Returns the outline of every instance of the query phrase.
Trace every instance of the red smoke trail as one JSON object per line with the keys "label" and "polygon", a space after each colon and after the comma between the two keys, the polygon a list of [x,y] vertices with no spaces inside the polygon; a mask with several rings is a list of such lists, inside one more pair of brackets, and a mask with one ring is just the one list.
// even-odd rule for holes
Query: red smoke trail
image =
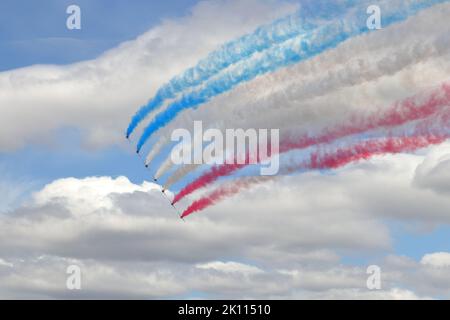
{"label": "red smoke trail", "polygon": [[[293,150],[306,148],[318,144],[329,143],[333,141],[350,135],[363,133],[370,130],[386,127],[393,127],[401,125],[411,121],[423,119],[436,113],[441,108],[450,105],[450,83],[445,82],[437,88],[433,90],[426,95],[417,95],[393,104],[388,111],[380,114],[376,113],[367,117],[355,116],[351,116],[348,124],[338,126],[332,129],[326,130],[323,134],[316,137],[312,137],[306,134],[296,138],[289,138],[281,141],[279,152],[284,153]],[[213,167],[207,172],[183,188],[174,198],[173,203],[176,203],[191,193],[216,181],[221,177],[230,175],[248,165],[248,161],[246,164],[225,164]],[[249,153],[245,159],[250,159]],[[264,159],[257,159],[261,161]]]}
{"label": "red smoke trail", "polygon": [[[424,136],[386,138],[378,140],[370,140],[345,148],[338,148],[335,152],[323,153],[317,151],[311,154],[309,159],[298,165],[289,167],[286,173],[290,173],[300,170],[312,170],[335,169],[356,161],[366,159],[375,156],[389,153],[391,154],[403,152],[411,152],[421,148],[442,143],[450,136],[448,135],[426,135]],[[202,210],[224,199],[237,193],[244,188],[260,182],[264,179],[268,179],[270,177],[254,177],[250,179],[245,179],[224,187],[221,187],[210,194],[192,203],[182,214],[182,218],[186,217],[191,214]]]}
{"label": "red smoke trail", "polygon": [[177,194],[175,196],[172,203],[174,204],[186,196],[190,194],[196,190],[201,188],[215,181],[217,177],[224,176],[228,175],[237,170],[245,166],[244,164],[229,164],[231,165],[213,166],[209,172],[203,175],[199,178],[195,180],[184,188]]}
{"label": "red smoke trail", "polygon": [[182,213],[181,218],[184,218],[193,213],[204,209],[215,204],[220,201],[237,193],[241,190],[249,187],[253,184],[272,178],[267,176],[263,177],[261,176],[259,177],[255,177],[247,178],[225,186],[221,187],[210,194],[194,202]]}

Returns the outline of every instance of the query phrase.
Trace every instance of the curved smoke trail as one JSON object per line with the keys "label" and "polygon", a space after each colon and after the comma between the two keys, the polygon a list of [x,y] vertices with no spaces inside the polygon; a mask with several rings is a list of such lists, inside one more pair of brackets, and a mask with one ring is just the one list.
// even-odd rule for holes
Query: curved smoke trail
{"label": "curved smoke trail", "polygon": [[[399,47],[399,53],[387,53],[384,55],[379,55],[379,59],[374,61],[369,58],[370,63],[363,62],[346,64],[339,70],[329,72],[326,77],[319,78],[316,82],[310,82],[302,86],[297,87],[298,91],[293,93],[283,92],[274,94],[268,99],[258,100],[246,107],[249,112],[235,114],[231,119],[227,119],[227,122],[231,122],[237,127],[242,128],[255,127],[257,128],[266,126],[270,123],[271,127],[282,127],[286,130],[290,126],[298,126],[298,121],[296,117],[292,117],[292,114],[298,110],[297,106],[288,107],[282,112],[285,107],[275,108],[272,111],[269,106],[278,105],[273,101],[279,101],[288,100],[292,104],[305,104],[305,101],[314,97],[314,93],[320,94],[318,90],[325,92],[331,92],[336,90],[345,86],[349,86],[366,81],[378,79],[389,75],[408,66],[413,65],[444,53],[436,48],[434,44],[417,46],[415,44],[405,47]],[[169,178],[167,184],[167,188],[200,166],[183,166],[177,169]],[[162,174],[166,172],[170,168],[170,164],[168,164],[160,169]],[[217,123],[210,123],[209,127],[219,128]],[[446,47],[445,51],[450,50],[450,47]]]}
{"label": "curved smoke trail", "polygon": [[[450,45],[448,35],[450,28],[448,21],[450,6],[446,5],[423,12],[414,18],[385,30],[370,33],[347,42],[337,48],[305,62],[278,71],[263,77],[259,77],[248,83],[241,85],[234,90],[213,100],[204,108],[185,112],[162,131],[163,137],[176,128],[187,128],[196,119],[204,119],[208,122],[215,121],[214,128],[228,128],[229,123],[237,128],[236,121],[252,122],[252,127],[259,127],[253,120],[262,118],[262,124],[272,123],[275,114],[285,115],[285,112],[277,112],[293,107],[306,100],[328,95],[333,91],[354,86],[392,75],[415,80],[414,74],[422,71],[414,64],[426,62],[432,73],[436,73],[446,60],[442,59],[431,61],[431,58],[440,57],[449,51]],[[410,70],[409,74],[399,74],[406,66]],[[409,80],[409,93],[413,84],[421,87]],[[404,95],[400,94],[397,99],[408,94],[406,90]],[[446,71],[442,70],[442,75],[447,76]],[[427,83],[433,79],[424,79]],[[267,111],[272,113],[266,116]],[[227,108],[222,108],[225,103]],[[416,70],[411,70],[414,66]],[[288,119],[292,119],[290,114]],[[430,24],[431,19],[434,23]]]}
{"label": "curved smoke trail", "polygon": [[158,169],[155,174],[155,179],[159,179],[174,165],[171,157],[171,153],[169,153],[169,154]]}
{"label": "curved smoke trail", "polygon": [[198,169],[201,165],[193,164],[187,164],[180,167],[171,175],[170,175],[165,183],[163,188],[165,189],[169,189],[174,184],[187,175],[192,172],[193,172]]}
{"label": "curved smoke trail", "polygon": [[303,2],[301,9],[294,14],[284,18],[279,19],[269,25],[259,27],[255,32],[241,37],[224,45],[219,49],[209,54],[207,58],[200,60],[196,66],[188,69],[180,75],[175,77],[160,88],[152,99],[144,106],[140,108],[132,118],[126,132],[127,138],[131,135],[142,120],[151,112],[161,107],[166,100],[176,98],[177,95],[185,90],[199,85],[221,71],[241,60],[245,60],[254,54],[265,50],[273,46],[281,43],[291,38],[310,31],[316,28],[323,22],[334,18],[341,15],[345,10],[354,6],[359,1],[353,0],[343,0],[331,2],[324,0],[309,0]]}
{"label": "curved smoke trail", "polygon": [[[401,153],[406,152],[412,152],[422,148],[443,143],[450,135],[445,133],[444,135],[430,135],[407,137],[386,138],[378,140],[370,140],[345,148],[339,148],[335,151],[326,153],[316,152],[312,153],[309,160],[289,169],[288,174],[300,170],[314,170],[335,169],[356,161],[365,160],[377,155]],[[194,213],[202,210],[218,202],[239,192],[243,189],[269,179],[269,177],[253,177],[249,179],[244,179],[219,188],[210,194],[195,201],[182,213],[181,218],[184,218]]]}
{"label": "curved smoke trail", "polygon": [[[238,128],[252,127],[256,128],[268,126],[285,128],[291,125],[298,125],[297,117],[292,117],[293,112],[298,113],[297,104],[304,105],[306,100],[325,95],[345,87],[352,87],[358,84],[397,74],[399,71],[425,61],[432,62],[436,65],[441,64],[445,58],[433,61],[432,58],[441,57],[450,50],[447,37],[450,27],[447,20],[450,7],[443,7],[432,12],[433,24],[429,24],[431,12],[425,12],[415,19],[391,28],[387,37],[387,33],[382,31],[369,34],[331,51],[319,59],[315,59],[278,72],[269,79],[258,79],[252,83],[250,88],[246,85],[236,89],[234,95],[239,96],[230,103],[231,97],[227,97],[225,102],[221,99],[215,100],[214,105],[207,108],[206,112],[213,113],[207,118],[216,119],[221,119],[221,124],[209,120],[209,127],[219,128],[226,127],[228,122]],[[288,84],[266,98],[265,96],[254,101],[246,102],[242,92],[252,92],[252,97],[263,95],[260,93],[253,93],[252,87],[256,86],[263,92],[267,92],[271,87],[278,86],[280,82]],[[186,165],[179,168],[168,178],[165,187],[168,188],[186,175],[199,167],[198,165]],[[171,126],[181,127],[180,120],[184,123],[193,122],[193,112],[186,112],[180,119]],[[226,103],[235,109],[237,105],[244,104],[237,112],[228,107],[226,113],[214,106]],[[330,70],[330,64],[340,66]],[[345,61],[344,57],[353,56],[349,61]],[[171,127],[166,127],[164,132],[170,131]],[[197,114],[196,119],[205,117]],[[184,117],[189,114],[188,118]]]}
{"label": "curved smoke trail", "polygon": [[[194,108],[208,101],[213,97],[228,91],[240,83],[248,81],[259,75],[267,73],[288,65],[296,63],[315,56],[338,45],[351,37],[365,33],[369,31],[366,25],[366,19],[360,19],[361,8],[358,8],[349,13],[346,20],[341,19],[314,30],[310,34],[289,40],[281,46],[267,50],[259,56],[239,64],[234,69],[205,84],[203,88],[184,95],[181,99],[169,105],[166,110],[158,114],[146,128],[139,140],[137,147],[138,152],[153,133],[171,121],[177,114],[185,109]],[[395,23],[402,21],[418,12],[435,4],[445,2],[449,0],[413,0],[405,2],[400,0],[395,3],[389,0],[389,8],[395,7],[394,11],[384,7],[383,14],[384,26],[389,26]]]}
{"label": "curved smoke trail", "polygon": [[159,136],[157,141],[153,144],[144,162],[146,167],[148,167],[157,155],[161,153],[163,149],[167,144],[171,143],[169,136]]}
{"label": "curved smoke trail", "polygon": [[[338,126],[327,130],[318,136],[311,136],[307,134],[291,137],[281,140],[279,152],[283,153],[298,149],[306,148],[315,145],[328,143],[344,137],[356,134],[360,134],[371,130],[383,128],[392,128],[413,121],[426,118],[440,111],[450,105],[450,82],[446,82],[430,92],[424,95],[417,95],[396,103],[383,113],[375,113],[367,117],[362,117],[357,115],[351,116],[347,124]],[[248,164],[238,164],[226,164],[212,167],[210,170],[186,186],[178,193],[174,197],[173,203],[177,203],[183,198],[197,190],[215,182],[221,177],[230,175],[246,166]],[[251,156],[247,153],[246,160]],[[259,159],[260,162],[266,159]]]}
{"label": "curved smoke trail", "polygon": [[[421,44],[418,46],[412,45],[398,48],[399,52],[388,52],[384,55],[380,54],[380,58],[369,61],[354,61],[343,65],[341,69],[335,70],[330,70],[326,75],[310,81],[303,85],[297,85],[282,91],[274,94],[268,98],[261,102],[257,101],[258,107],[250,107],[246,109],[245,117],[241,114],[234,119],[234,125],[238,127],[245,127],[245,123],[248,118],[252,119],[249,124],[253,127],[263,127],[270,123],[271,127],[281,127],[296,126],[298,122],[297,119],[292,117],[293,112],[298,110],[298,106],[303,105],[308,101],[321,97],[327,92],[335,92],[340,89],[347,88],[366,82],[376,81],[383,77],[394,75],[402,70],[426,61],[433,61],[432,58],[443,57],[448,59],[450,47],[446,47],[445,50],[437,51],[434,44]],[[286,101],[283,104],[279,103],[278,109],[269,107],[276,105],[275,101]]]}
{"label": "curved smoke trail", "polygon": [[[181,166],[177,169],[175,171],[172,175],[169,176],[164,184],[163,189],[168,189],[176,182],[182,177],[194,171],[201,166],[203,165],[201,164],[186,164]],[[203,158],[203,163],[207,164],[213,161],[209,152],[206,157]],[[167,172],[173,164],[174,163],[170,162],[170,166],[167,167],[169,168],[160,168],[160,176]],[[214,146],[214,142],[213,142],[208,146]]]}
{"label": "curved smoke trail", "polygon": [[[264,177],[250,177],[238,181],[232,184],[227,185],[220,188],[214,191],[208,195],[200,199],[195,201],[186,209],[185,209],[181,215],[182,219],[196,212],[204,210],[208,207],[213,205],[224,199],[232,196],[236,194],[243,189],[249,187],[254,184],[261,183]],[[270,179],[269,177],[265,177],[266,181]]]}

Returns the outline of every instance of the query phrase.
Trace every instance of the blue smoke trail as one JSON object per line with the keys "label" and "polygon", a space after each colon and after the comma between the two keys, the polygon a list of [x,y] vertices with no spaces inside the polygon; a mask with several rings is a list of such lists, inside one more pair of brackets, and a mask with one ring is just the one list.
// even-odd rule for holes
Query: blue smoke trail
{"label": "blue smoke trail", "polygon": [[[315,56],[329,49],[334,48],[344,41],[352,37],[363,34],[369,31],[366,25],[367,18],[366,7],[362,6],[357,8],[344,19],[330,23],[308,34],[297,37],[288,41],[281,46],[274,47],[266,51],[259,57],[241,63],[243,67],[235,69],[222,75],[205,85],[202,89],[183,95],[181,99],[170,104],[167,109],[157,115],[144,131],[137,145],[137,153],[153,133],[171,121],[182,110],[196,107],[208,101],[213,97],[223,93],[243,82],[248,81],[258,76]],[[382,11],[382,19],[384,27],[403,21],[422,10],[439,3],[447,2],[450,0],[418,0],[394,1],[380,1],[385,7]]]}
{"label": "blue smoke trail", "polygon": [[156,94],[145,106],[141,107],[133,117],[127,129],[126,136],[129,137],[140,123],[149,113],[163,105],[166,100],[176,98],[177,94],[187,89],[199,85],[224,69],[232,65],[241,60],[249,58],[254,53],[263,51],[273,46],[299,35],[310,31],[318,27],[321,22],[334,18],[342,14],[347,9],[354,6],[359,1],[355,0],[341,0],[337,1],[321,0],[304,0],[300,10],[296,13],[287,17],[282,18],[268,25],[260,27],[254,32],[223,45],[220,49],[209,54],[207,58],[203,59],[194,67],[187,70],[180,75],[175,77],[159,89]]}

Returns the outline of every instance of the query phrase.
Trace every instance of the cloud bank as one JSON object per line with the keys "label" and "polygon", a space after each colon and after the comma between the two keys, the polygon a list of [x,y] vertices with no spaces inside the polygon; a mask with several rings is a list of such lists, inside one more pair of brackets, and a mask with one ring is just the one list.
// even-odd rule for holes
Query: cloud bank
{"label": "cloud bank", "polygon": [[[419,261],[395,255],[392,248],[392,235],[386,220],[394,220],[410,226],[417,222],[437,225],[450,223],[450,200],[440,191],[424,191],[415,182],[420,167],[429,162],[439,147],[429,149],[430,156],[412,155],[384,156],[339,170],[332,176],[315,173],[286,177],[279,181],[260,186],[257,190],[247,191],[211,209],[207,215],[197,215],[184,224],[176,216],[157,185],[147,182],[137,186],[124,177],[115,178],[105,177],[56,180],[38,191],[23,205],[0,216],[0,296],[7,298],[17,297],[28,298],[98,297],[123,298],[193,298],[197,295],[208,298],[321,298],[406,299],[446,297],[450,283],[447,252],[430,252]],[[343,264],[342,259],[347,253],[358,253],[368,256],[378,256],[370,262],[380,265],[383,273],[382,291],[371,291],[366,288],[366,266]],[[65,269],[72,264],[80,265],[83,276],[83,289],[74,293],[65,289]]]}

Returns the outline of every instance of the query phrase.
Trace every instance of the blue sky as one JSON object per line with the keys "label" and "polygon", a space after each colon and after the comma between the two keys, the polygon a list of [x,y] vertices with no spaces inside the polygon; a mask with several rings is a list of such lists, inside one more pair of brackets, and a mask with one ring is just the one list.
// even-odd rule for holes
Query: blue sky
{"label": "blue sky", "polygon": [[[44,0],[40,1],[20,0],[2,0],[0,4],[0,51],[2,55],[0,62],[0,71],[18,68],[34,64],[65,64],[94,58],[108,49],[112,48],[125,41],[133,39],[147,30],[165,18],[182,16],[197,2],[193,0],[179,0],[157,1],[135,0],[131,1],[123,0],[79,0],[75,1],[61,0]],[[82,30],[67,30],[66,25],[66,8],[72,4],[80,6],[82,13]]]}

